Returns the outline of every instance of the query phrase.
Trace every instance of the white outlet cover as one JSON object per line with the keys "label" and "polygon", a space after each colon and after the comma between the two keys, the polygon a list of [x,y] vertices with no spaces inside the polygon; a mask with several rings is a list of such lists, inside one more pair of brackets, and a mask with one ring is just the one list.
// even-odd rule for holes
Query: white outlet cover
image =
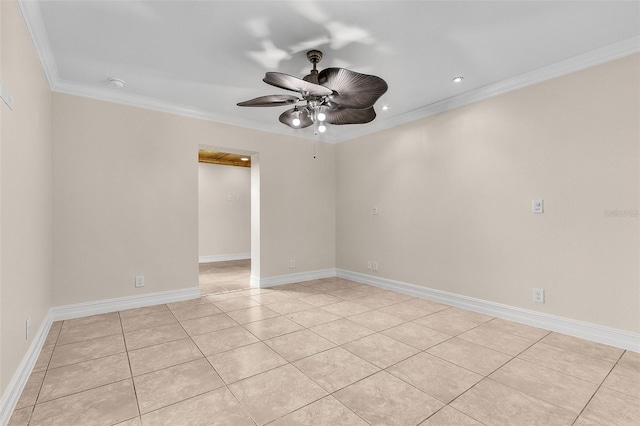
{"label": "white outlet cover", "polygon": [[544,200],[542,199],[536,199],[532,200],[532,213],[536,214],[540,214],[544,213]]}
{"label": "white outlet cover", "polygon": [[539,303],[544,303],[544,289],[538,289],[534,288],[533,291],[533,301]]}

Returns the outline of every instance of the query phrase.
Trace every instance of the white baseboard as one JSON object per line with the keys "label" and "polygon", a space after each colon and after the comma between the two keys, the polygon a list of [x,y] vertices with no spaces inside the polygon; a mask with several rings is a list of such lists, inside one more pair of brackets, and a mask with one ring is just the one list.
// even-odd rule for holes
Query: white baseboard
{"label": "white baseboard", "polygon": [[529,310],[451,293],[402,282],[340,269],[335,270],[338,277],[403,293],[432,300],[470,310],[525,324],[593,341],[640,353],[640,334],[572,319]]}
{"label": "white baseboard", "polygon": [[155,305],[180,301],[202,297],[200,287],[191,287],[183,289],[152,293],[138,296],[131,296],[87,302],[51,308],[53,321],[68,319],[99,314],[119,311],[129,309]]}
{"label": "white baseboard", "polygon": [[226,261],[251,259],[251,252],[247,253],[229,254],[216,255],[200,256],[199,259],[199,263],[206,263]]}
{"label": "white baseboard", "polygon": [[7,425],[15,407],[34,367],[48,334],[53,321],[50,309],[47,314],[34,337],[32,342],[7,387],[0,401],[0,425]]}
{"label": "white baseboard", "polygon": [[332,268],[332,269],[321,270],[289,274],[264,278],[257,278],[252,275],[250,279],[251,287],[260,288],[264,288],[287,284],[308,281],[325,278],[336,277],[336,270]]}

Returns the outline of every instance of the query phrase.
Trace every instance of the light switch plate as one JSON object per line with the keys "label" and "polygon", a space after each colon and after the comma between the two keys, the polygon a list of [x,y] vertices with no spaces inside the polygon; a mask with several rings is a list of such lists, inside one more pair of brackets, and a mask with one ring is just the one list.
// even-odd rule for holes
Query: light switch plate
{"label": "light switch plate", "polygon": [[542,199],[536,199],[532,200],[532,213],[537,214],[542,214],[544,211],[544,200]]}

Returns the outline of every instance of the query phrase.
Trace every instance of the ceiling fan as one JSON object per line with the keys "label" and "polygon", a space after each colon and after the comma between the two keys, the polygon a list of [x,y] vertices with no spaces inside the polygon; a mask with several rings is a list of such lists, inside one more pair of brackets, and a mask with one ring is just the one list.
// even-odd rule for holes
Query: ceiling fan
{"label": "ceiling fan", "polygon": [[317,50],[312,50],[307,53],[307,58],[313,65],[313,69],[302,79],[287,74],[276,72],[267,72],[263,80],[266,83],[284,89],[298,92],[301,97],[290,95],[268,95],[238,103],[237,106],[264,107],[294,105],[294,107],[281,114],[279,118],[280,122],[294,129],[303,128],[315,125],[315,134],[326,131],[325,123],[337,125],[350,124],[363,124],[372,121],[376,116],[373,105],[388,89],[387,83],[380,77],[358,73],[344,68],[328,68],[319,72],[316,65],[321,61],[323,54]]}

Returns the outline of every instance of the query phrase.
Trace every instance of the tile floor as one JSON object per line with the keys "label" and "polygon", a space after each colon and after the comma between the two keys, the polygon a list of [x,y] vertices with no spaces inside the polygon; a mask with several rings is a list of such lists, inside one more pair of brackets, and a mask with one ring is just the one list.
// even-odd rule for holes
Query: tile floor
{"label": "tile floor", "polygon": [[9,425],[190,425],[349,425],[576,425],[637,425],[640,418],[640,354],[547,331],[442,304],[341,279],[331,278],[282,286],[272,289],[247,289],[207,295],[199,299],[63,321],[54,323],[35,367]]}
{"label": "tile floor", "polygon": [[203,263],[199,265],[199,278],[202,294],[206,294],[250,288],[250,260],[236,260],[234,261],[215,262],[209,263]]}

